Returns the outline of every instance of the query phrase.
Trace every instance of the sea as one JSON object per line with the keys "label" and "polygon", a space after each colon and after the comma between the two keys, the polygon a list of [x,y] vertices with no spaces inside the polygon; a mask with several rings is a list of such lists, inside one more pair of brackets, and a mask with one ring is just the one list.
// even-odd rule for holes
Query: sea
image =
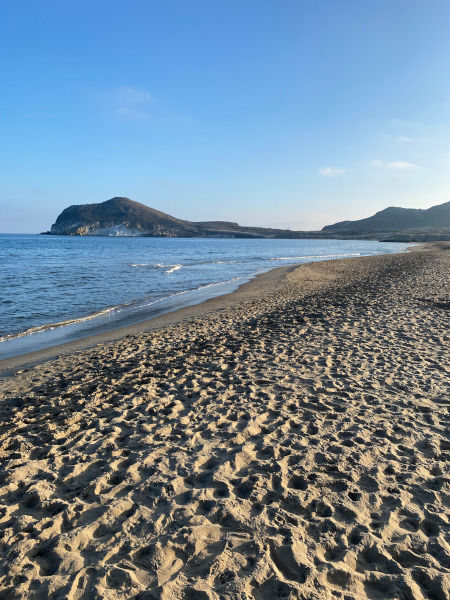
{"label": "sea", "polygon": [[233,291],[259,274],[276,267],[323,260],[404,252],[407,244],[352,240],[311,240],[115,237],[76,237],[9,234],[0,234],[0,360],[75,340],[136,323]]}

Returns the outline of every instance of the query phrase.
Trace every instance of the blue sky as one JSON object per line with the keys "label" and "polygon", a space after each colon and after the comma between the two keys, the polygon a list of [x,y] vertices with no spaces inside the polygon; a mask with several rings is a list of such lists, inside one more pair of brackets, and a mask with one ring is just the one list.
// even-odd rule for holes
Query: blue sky
{"label": "blue sky", "polygon": [[165,0],[91,1],[79,0],[0,0],[1,78],[0,111],[0,232],[38,232],[48,229],[65,206],[125,196],[187,220],[233,220],[243,224],[313,230],[339,220],[365,217],[389,205],[424,208],[450,200],[450,87],[450,3],[446,0]]}

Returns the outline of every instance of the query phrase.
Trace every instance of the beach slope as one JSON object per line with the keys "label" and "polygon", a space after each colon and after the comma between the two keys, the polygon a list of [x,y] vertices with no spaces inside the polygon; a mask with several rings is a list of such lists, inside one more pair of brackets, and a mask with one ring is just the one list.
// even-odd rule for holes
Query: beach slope
{"label": "beach slope", "polygon": [[442,245],[405,254],[327,261],[283,270],[274,286],[248,285],[236,301],[224,300],[180,322],[104,344],[39,365],[0,381],[0,447],[1,599],[55,599],[271,600],[279,598],[308,600],[449,599],[450,582],[450,417],[449,413],[450,251]]}

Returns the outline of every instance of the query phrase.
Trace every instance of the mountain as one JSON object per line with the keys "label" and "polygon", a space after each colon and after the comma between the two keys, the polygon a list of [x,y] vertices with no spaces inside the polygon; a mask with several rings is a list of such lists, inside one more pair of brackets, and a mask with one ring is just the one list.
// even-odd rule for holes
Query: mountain
{"label": "mountain", "polygon": [[253,227],[241,227],[237,223],[220,221],[200,222],[192,222],[179,219],[124,197],[115,197],[102,203],[79,205],[73,205],[63,210],[47,234],[54,235],[89,236],[140,236],[163,237],[251,237],[259,238],[290,237],[314,237],[312,233]]}
{"label": "mountain", "polygon": [[51,228],[50,233],[54,235],[125,235],[138,236],[147,235],[158,236],[162,235],[171,236],[191,235],[194,230],[189,223],[175,218],[171,216],[124,197],[115,197],[102,203],[78,205],[73,205],[63,210]]}
{"label": "mountain", "polygon": [[124,197],[115,197],[102,203],[78,205],[73,205],[63,210],[47,234],[53,235],[88,236],[138,236],[161,237],[205,237],[315,239],[321,238],[348,239],[367,239],[404,242],[409,241],[419,241],[450,240],[450,202],[424,210],[389,207],[368,218],[356,221],[345,221],[324,227],[321,231],[296,231],[256,227],[241,227],[237,223],[221,221],[193,222],[179,219]]}
{"label": "mountain", "polygon": [[446,229],[450,229],[450,202],[432,207],[428,209],[408,209],[396,207],[389,207],[368,218],[354,221],[344,221],[322,228],[323,233],[389,232],[391,231],[400,232],[405,232],[409,230],[413,230],[417,233],[421,232],[425,233],[430,230],[441,231]]}

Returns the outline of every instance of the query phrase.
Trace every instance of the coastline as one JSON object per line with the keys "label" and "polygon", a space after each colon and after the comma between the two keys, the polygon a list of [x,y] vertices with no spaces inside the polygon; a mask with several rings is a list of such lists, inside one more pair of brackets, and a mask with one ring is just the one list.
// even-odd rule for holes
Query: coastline
{"label": "coastline", "polygon": [[291,266],[276,267],[267,272],[255,275],[250,281],[243,284],[233,291],[202,301],[198,303],[171,311],[159,316],[144,320],[132,325],[109,330],[99,334],[84,337],[74,341],[0,360],[0,379],[14,374],[17,370],[25,368],[29,369],[38,364],[45,362],[80,351],[88,350],[98,345],[117,341],[126,337],[154,331],[164,327],[181,323],[191,318],[200,317],[220,309],[232,306],[244,299],[262,294],[266,290],[272,292],[280,285],[285,275],[290,271],[298,267],[298,265],[289,265]]}
{"label": "coastline", "polygon": [[[274,291],[277,286],[282,284],[284,276],[291,270],[308,263],[299,263],[293,265],[279,266],[259,274],[252,275],[250,280],[227,292],[205,299],[195,299],[190,303],[180,308],[164,310],[162,314],[133,322],[124,326],[107,328],[100,333],[84,335],[73,340],[55,344],[50,344],[36,350],[22,352],[13,356],[0,359],[0,378],[9,376],[21,369],[28,368],[55,358],[91,348],[95,345],[119,340],[123,337],[153,330],[183,321],[192,317],[208,314],[212,310],[218,310],[234,304],[254,294],[259,297],[265,290]],[[28,335],[16,339],[12,339],[11,343],[28,341]],[[408,251],[425,246],[409,246]],[[55,332],[64,329],[66,327],[56,327]],[[3,344],[9,344],[10,340],[6,340]],[[339,258],[338,260],[347,260],[347,258]]]}
{"label": "coastline", "polygon": [[[288,241],[283,244],[276,240],[236,241],[229,246],[224,240],[212,243],[201,240],[180,240],[175,243],[163,239],[140,242],[102,238],[98,247],[78,242],[84,238],[70,238],[70,244],[43,249],[38,245],[13,246],[24,257],[35,248],[41,258],[56,252],[62,271],[49,269],[48,281],[41,277],[33,292],[21,283],[21,271],[16,274],[11,263],[6,268],[6,280],[13,276],[17,278],[14,299],[6,290],[1,316],[3,336],[0,340],[0,361],[75,341],[143,322],[188,306],[201,303],[211,298],[230,293],[262,272],[277,266],[300,264],[306,261],[405,251],[405,245],[383,244],[362,241],[358,243],[337,242],[324,245],[318,240],[294,245]],[[109,247],[122,249],[122,260],[106,262],[103,278],[94,284],[95,277],[90,274],[100,267],[101,260],[90,258],[91,252],[97,248],[99,257]],[[23,282],[36,275],[36,261],[31,261],[31,274],[25,266]],[[69,267],[68,253],[75,250],[81,262]],[[150,260],[149,252],[161,255],[161,260]],[[80,277],[80,286],[73,284]],[[50,293],[49,302],[44,300]],[[198,253],[205,252],[206,258]]]}
{"label": "coastline", "polygon": [[0,484],[4,507],[0,520],[5,526],[0,587],[12,598],[86,598],[186,600],[246,597],[259,600],[281,597],[295,599],[447,598],[450,590],[450,480],[447,467],[450,456],[449,415],[449,243],[398,254],[325,261],[269,271],[234,292],[150,322],[148,331],[130,331],[116,340],[90,340],[95,346],[67,354],[1,380],[0,442],[5,465]]}

